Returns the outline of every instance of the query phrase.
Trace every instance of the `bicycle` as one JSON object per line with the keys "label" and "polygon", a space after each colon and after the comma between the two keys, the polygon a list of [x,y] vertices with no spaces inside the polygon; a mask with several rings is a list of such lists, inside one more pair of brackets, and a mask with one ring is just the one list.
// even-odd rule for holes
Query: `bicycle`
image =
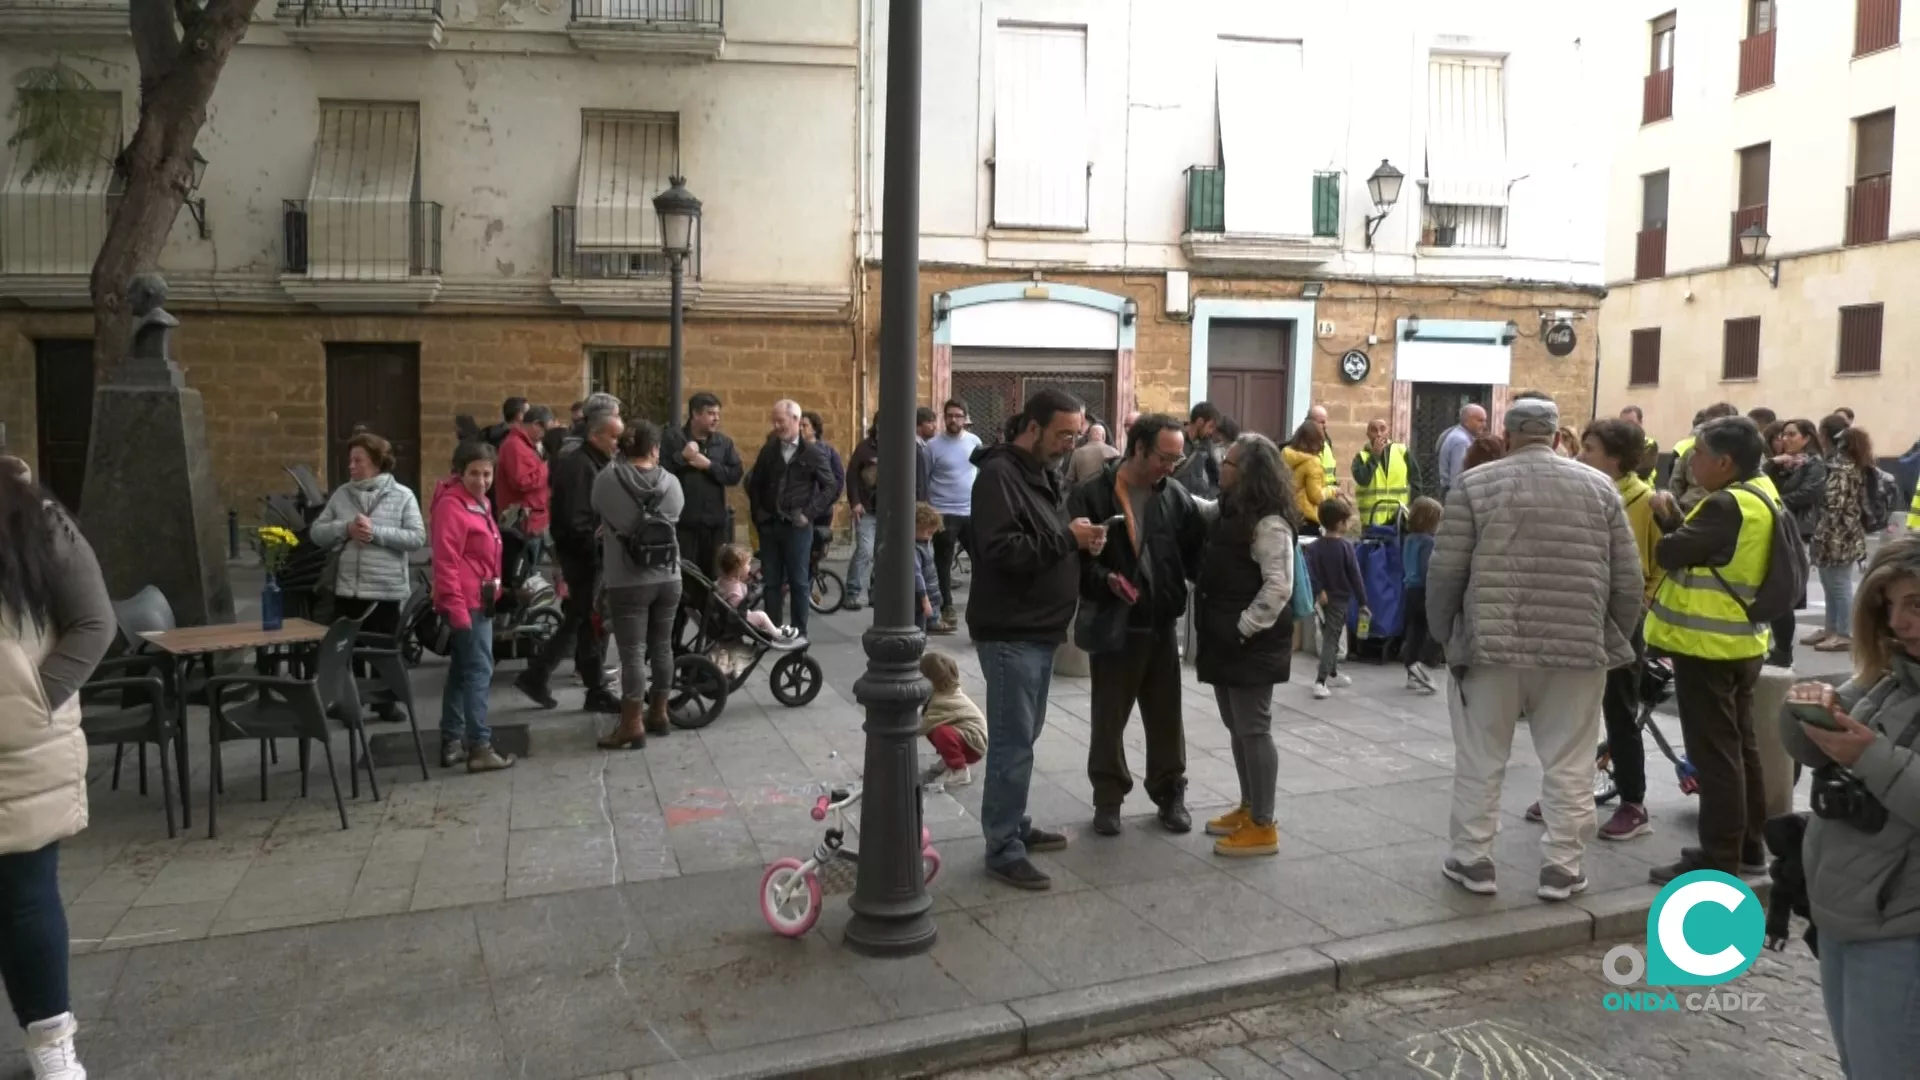
{"label": "bicycle", "polygon": [[845,582],[840,574],[828,568],[816,566],[813,571],[809,600],[813,611],[820,614],[832,614],[841,610],[845,602]]}
{"label": "bicycle", "polygon": [[[810,812],[814,821],[832,820],[819,844],[808,860],[784,857],[770,865],[761,882],[760,895],[762,915],[776,933],[789,938],[803,937],[817,922],[823,910],[823,895],[852,892],[855,882],[858,853],[845,849],[845,810],[860,801],[863,789],[857,785],[845,788],[832,788],[816,800]],[[930,831],[923,825],[921,832],[921,854],[924,883],[931,885],[941,869],[941,859],[932,844]]]}

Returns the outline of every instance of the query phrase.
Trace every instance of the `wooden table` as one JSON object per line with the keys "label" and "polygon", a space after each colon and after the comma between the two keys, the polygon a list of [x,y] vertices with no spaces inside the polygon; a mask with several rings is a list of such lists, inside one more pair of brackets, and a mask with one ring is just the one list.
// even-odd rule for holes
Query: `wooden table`
{"label": "wooden table", "polygon": [[191,828],[189,785],[190,765],[187,737],[187,684],[194,660],[205,658],[208,678],[213,677],[212,658],[217,654],[243,650],[319,643],[326,635],[329,627],[305,619],[289,618],[279,630],[264,630],[258,622],[189,627],[144,632],[140,636],[151,649],[167,654],[172,664],[172,685],[175,689],[176,726],[179,736],[176,740],[183,827]]}

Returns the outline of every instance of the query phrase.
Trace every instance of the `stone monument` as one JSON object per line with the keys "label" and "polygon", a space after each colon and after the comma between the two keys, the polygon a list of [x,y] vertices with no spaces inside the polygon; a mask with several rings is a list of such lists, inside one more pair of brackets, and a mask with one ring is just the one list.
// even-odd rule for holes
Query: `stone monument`
{"label": "stone monument", "polygon": [[234,600],[227,571],[224,526],[208,448],[202,396],[186,385],[170,354],[170,334],[179,321],[164,310],[166,283],[157,274],[141,274],[130,281],[125,300],[136,320],[129,354],[96,389],[81,524],[98,557],[111,596],[119,601],[152,584],[164,592],[182,626],[233,622]]}

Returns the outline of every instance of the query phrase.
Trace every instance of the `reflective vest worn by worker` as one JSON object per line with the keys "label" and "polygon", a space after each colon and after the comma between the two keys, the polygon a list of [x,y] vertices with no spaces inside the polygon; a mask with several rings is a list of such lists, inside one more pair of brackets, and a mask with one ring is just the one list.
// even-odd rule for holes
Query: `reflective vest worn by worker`
{"label": "reflective vest worn by worker", "polygon": [[1910,530],[1920,530],[1920,487],[1917,487],[1906,521],[1906,527]]}
{"label": "reflective vest worn by worker", "polygon": [[1374,524],[1373,512],[1377,506],[1385,513],[1406,505],[1410,497],[1409,482],[1408,451],[1405,446],[1390,442],[1386,450],[1384,464],[1376,462],[1370,480],[1362,486],[1356,473],[1356,507],[1362,524]]}
{"label": "reflective vest worn by worker", "polygon": [[[1686,567],[1670,573],[1658,587],[1646,618],[1645,634],[1648,645],[1677,655],[1716,660],[1740,660],[1763,656],[1769,651],[1770,631],[1766,624],[1750,622],[1742,605],[1756,597],[1770,562],[1773,533],[1774,494],[1764,497],[1731,486],[1724,491],[1734,499],[1742,518],[1733,559],[1716,574],[1708,567]],[[1758,478],[1748,483],[1761,491],[1771,487]],[[1703,499],[1687,516],[1690,520],[1707,501]]]}
{"label": "reflective vest worn by worker", "polygon": [[1335,453],[1330,440],[1325,440],[1320,455],[1320,459],[1324,474],[1325,484],[1331,490],[1337,484],[1337,462]]}

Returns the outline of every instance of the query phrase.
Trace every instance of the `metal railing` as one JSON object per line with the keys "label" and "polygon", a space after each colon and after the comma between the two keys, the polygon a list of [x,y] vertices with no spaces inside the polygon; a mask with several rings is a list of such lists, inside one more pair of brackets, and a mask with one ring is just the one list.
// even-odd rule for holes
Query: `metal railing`
{"label": "metal railing", "polygon": [[[653,211],[593,209],[584,213],[574,206],[553,207],[552,230],[552,277],[565,280],[600,280],[667,277],[671,272],[670,261],[658,242],[657,217]],[[684,272],[688,280],[698,280],[702,263],[700,233],[696,226],[692,253]]]}
{"label": "metal railing", "polygon": [[1847,222],[1845,244],[1849,246],[1884,241],[1889,236],[1892,175],[1881,175],[1861,179],[1848,189]]}
{"label": "metal railing", "polygon": [[0,195],[0,275],[88,275],[98,254],[121,195],[96,193],[19,192]]}
{"label": "metal railing", "polygon": [[277,17],[299,20],[338,18],[386,18],[419,19],[438,18],[441,14],[441,0],[278,0],[275,11]]}
{"label": "metal railing", "polygon": [[329,281],[376,281],[438,276],[442,271],[442,207],[439,203],[329,200],[284,200],[282,273]]}
{"label": "metal railing", "polygon": [[1424,246],[1439,248],[1475,248],[1496,249],[1506,247],[1506,208],[1429,203],[1424,206],[1423,238]]}
{"label": "metal railing", "polygon": [[1646,228],[1639,231],[1636,239],[1635,280],[1647,280],[1665,276],[1665,263],[1667,251],[1667,227],[1663,224],[1656,227]]}
{"label": "metal railing", "polygon": [[1730,262],[1736,264],[1747,260],[1743,254],[1740,239],[1741,234],[1750,228],[1757,226],[1764,232],[1767,226],[1768,210],[1767,204],[1762,204],[1738,209],[1732,212],[1730,234]]}
{"label": "metal railing", "polygon": [[1772,85],[1775,79],[1776,30],[1769,29],[1765,32],[1750,36],[1739,43],[1737,94],[1743,94]]}
{"label": "metal railing", "polygon": [[[1223,166],[1194,166],[1187,169],[1185,232],[1192,233],[1225,233],[1225,172]],[[1340,210],[1341,172],[1321,171],[1313,174],[1311,234],[1317,238],[1330,238],[1339,236],[1341,220]]]}
{"label": "metal railing", "polygon": [[724,30],[725,0],[571,0],[572,20],[579,21],[659,26],[665,29]]}
{"label": "metal railing", "polygon": [[1643,102],[1642,125],[1648,124],[1672,118],[1673,113],[1674,87],[1674,73],[1672,67],[1646,75],[1643,86]]}

